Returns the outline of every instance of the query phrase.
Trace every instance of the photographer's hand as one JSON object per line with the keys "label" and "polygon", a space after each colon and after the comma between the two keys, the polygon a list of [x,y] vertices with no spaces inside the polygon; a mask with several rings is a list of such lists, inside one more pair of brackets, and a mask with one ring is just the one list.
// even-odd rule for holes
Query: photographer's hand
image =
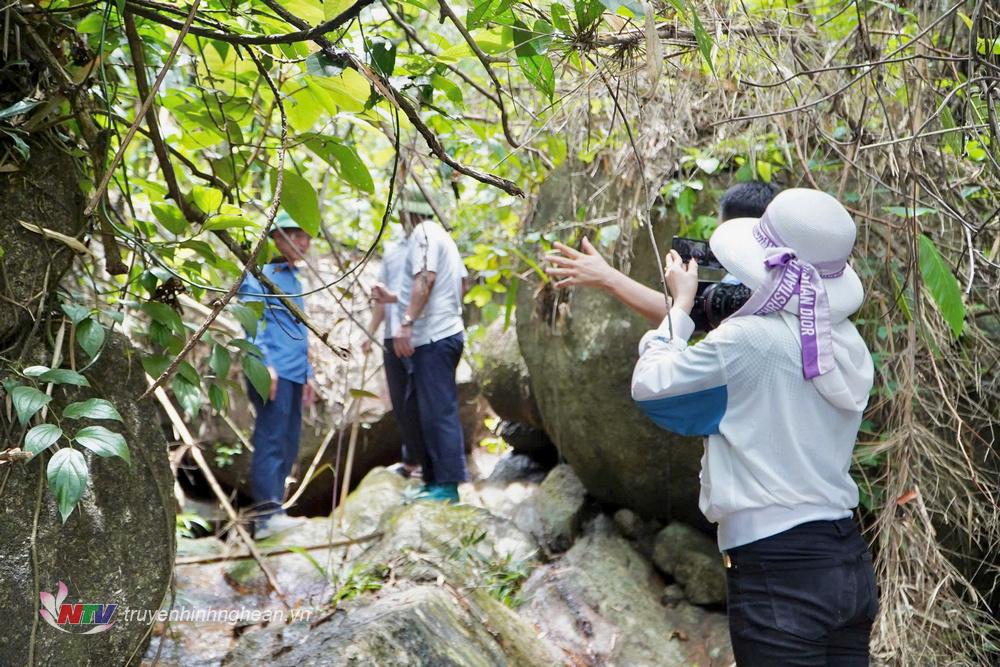
{"label": "photographer's hand", "polygon": [[657,326],[666,315],[666,306],[662,291],[652,289],[635,281],[613,267],[601,256],[588,239],[584,238],[581,243],[582,252],[557,242],[553,246],[561,255],[547,255],[546,260],[553,265],[546,269],[547,274],[559,280],[555,284],[556,289],[573,286],[594,287],[604,290],[628,307],[646,318],[653,327]]}
{"label": "photographer's hand", "polygon": [[672,297],[674,306],[680,308],[689,314],[693,308],[698,286],[698,268],[697,261],[692,258],[686,265],[677,251],[672,249],[665,257],[665,271],[664,276],[667,286]]}
{"label": "photographer's hand", "polygon": [[562,255],[556,254],[548,255],[546,259],[552,266],[546,268],[546,274],[558,279],[554,287],[559,288],[571,286],[583,286],[607,289],[617,273],[597,251],[585,237],[581,242],[582,252],[555,241],[553,247]]}

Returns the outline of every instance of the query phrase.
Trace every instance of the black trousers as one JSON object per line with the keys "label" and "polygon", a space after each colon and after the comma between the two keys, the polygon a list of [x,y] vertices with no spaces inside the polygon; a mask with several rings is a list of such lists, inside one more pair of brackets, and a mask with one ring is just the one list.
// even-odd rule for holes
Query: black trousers
{"label": "black trousers", "polygon": [[872,625],[878,609],[878,598],[871,557],[853,518],[834,521],[819,521],[802,524],[779,534],[727,551],[731,564],[727,572],[729,622],[734,653],[738,667],[860,667],[869,665],[869,641]]}
{"label": "black trousers", "polygon": [[409,458],[421,464],[424,483],[459,483],[468,480],[463,434],[459,413],[458,393],[455,374],[464,346],[464,335],[460,333],[447,338],[416,347],[412,357],[403,360],[388,350],[383,358],[389,378],[406,378],[402,390],[397,384],[396,395],[391,395]]}

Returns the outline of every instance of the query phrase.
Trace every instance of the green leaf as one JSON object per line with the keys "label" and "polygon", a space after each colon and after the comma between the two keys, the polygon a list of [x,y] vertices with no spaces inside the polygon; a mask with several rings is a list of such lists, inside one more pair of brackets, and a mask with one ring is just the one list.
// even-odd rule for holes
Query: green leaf
{"label": "green leaf", "polygon": [[[320,226],[320,212],[317,194],[312,184],[307,180],[293,171],[285,169],[283,173],[284,178],[281,199],[281,205],[296,222],[307,232],[313,236],[318,235]],[[272,170],[272,186],[276,185],[277,172]]]}
{"label": "green leaf", "polygon": [[186,231],[188,224],[179,208],[175,205],[161,202],[155,202],[151,204],[151,210],[158,221],[170,232],[176,235],[181,235]]}
{"label": "green leaf", "polygon": [[939,252],[933,241],[921,233],[919,241],[919,261],[922,278],[940,313],[950,327],[953,335],[957,339],[963,331],[965,322],[965,307],[960,286],[951,269]]}
{"label": "green leaf", "polygon": [[162,355],[144,355],[142,358],[142,365],[147,374],[154,378],[158,378],[166,369],[171,363],[170,359]]}
{"label": "green leaf", "polygon": [[474,8],[466,14],[466,25],[469,30],[474,30],[483,26],[492,21],[509,9],[513,0],[483,0],[476,4]]}
{"label": "green leaf", "polygon": [[18,386],[11,389],[10,394],[15,411],[19,421],[22,425],[26,425],[33,416],[43,407],[47,405],[51,401],[51,397],[37,389],[29,386]]}
{"label": "green leaf", "polygon": [[225,346],[215,343],[213,346],[209,361],[209,367],[217,378],[224,379],[227,377],[231,366],[231,355]]}
{"label": "green leaf", "polygon": [[200,383],[192,383],[182,375],[178,374],[172,379],[171,386],[174,394],[182,408],[189,418],[193,418],[199,411],[203,403],[202,395],[199,387]]}
{"label": "green leaf", "polygon": [[573,28],[569,18],[568,10],[562,5],[558,3],[552,3],[550,10],[551,16],[554,26],[561,32],[565,34],[573,34]]}
{"label": "green leaf", "polygon": [[92,311],[91,309],[72,303],[62,303],[60,306],[62,310],[74,325],[77,325],[88,317],[89,317]]}
{"label": "green leaf", "polygon": [[585,31],[594,23],[599,19],[604,10],[604,6],[597,0],[575,0],[574,5],[574,9],[580,31]]}
{"label": "green leaf", "polygon": [[209,387],[208,393],[210,402],[213,408],[220,412],[224,411],[228,406],[229,401],[228,392],[218,384],[213,382]]}
{"label": "green leaf", "polygon": [[354,148],[326,138],[314,136],[306,142],[308,147],[321,158],[336,169],[341,176],[350,184],[367,193],[374,193],[374,182],[367,167]]}
{"label": "green leaf", "polygon": [[121,416],[113,404],[109,400],[98,398],[92,398],[84,401],[71,403],[64,408],[62,412],[63,418],[74,419],[95,419],[123,421]]}
{"label": "green leaf", "polygon": [[529,57],[518,57],[518,62],[522,72],[531,83],[548,97],[551,102],[555,91],[555,79],[554,70],[550,60],[545,56],[536,55]]}
{"label": "green leaf", "polygon": [[41,381],[56,384],[64,384],[76,386],[90,386],[86,377],[79,373],[73,370],[60,368],[46,371],[37,377]]}
{"label": "green leaf", "polygon": [[255,337],[261,317],[262,311],[258,312],[250,307],[251,303],[263,303],[261,302],[253,302],[235,303],[231,302],[226,306],[226,310],[238,320],[250,337]]}
{"label": "green leaf", "polygon": [[53,455],[48,464],[46,473],[49,487],[56,497],[61,519],[65,523],[82,496],[85,489],[88,477],[88,470],[85,458],[82,453],[75,449],[68,447],[59,450]]}
{"label": "green leaf", "polygon": [[713,42],[704,27],[697,12],[689,6],[687,0],[669,0],[671,5],[675,8],[680,15],[686,17],[690,14],[696,41],[700,52],[703,58],[709,66],[712,72],[715,73],[714,65],[711,54]]}
{"label": "green leaf", "polygon": [[[948,147],[955,156],[962,156],[963,139],[962,132],[956,131],[954,132],[948,132],[943,135],[944,144]],[[951,109],[946,105],[942,110],[940,118],[943,129],[952,130],[958,127]]]}
{"label": "green leaf", "polygon": [[311,75],[327,77],[336,77],[342,74],[345,69],[344,62],[340,60],[335,59],[323,52],[319,51],[307,57],[305,61],[307,73]]}
{"label": "green leaf", "polygon": [[32,428],[26,433],[24,443],[24,450],[35,456],[46,449],[59,440],[63,433],[61,428],[53,424],[41,424]]}
{"label": "green leaf", "polygon": [[372,64],[378,73],[385,77],[391,76],[395,67],[396,55],[396,45],[386,38],[378,36],[368,41],[367,48]]}
{"label": "green leaf", "polygon": [[105,330],[103,326],[93,318],[89,318],[80,323],[77,327],[76,335],[77,343],[90,358],[94,358],[100,350],[105,340]]}
{"label": "green leaf", "polygon": [[118,456],[130,464],[130,454],[123,436],[102,426],[88,426],[77,431],[73,438],[77,443],[102,457]]}
{"label": "green leaf", "polygon": [[202,186],[195,186],[192,192],[192,198],[200,210],[206,214],[211,214],[217,211],[223,201],[224,197],[222,192],[216,189]]}
{"label": "green leaf", "polygon": [[166,326],[179,335],[184,334],[184,327],[182,319],[175,310],[168,305],[160,302],[151,302],[141,304],[141,310],[150,316],[153,320]]}
{"label": "green leaf", "polygon": [[42,365],[34,365],[24,368],[21,374],[27,377],[32,378],[36,378],[46,372],[50,370],[49,367]]}
{"label": "green leaf", "polygon": [[258,394],[266,400],[270,394],[271,379],[270,374],[266,366],[258,359],[252,355],[244,355],[242,359],[242,366],[244,372],[251,384]]}
{"label": "green leaf", "polygon": [[41,100],[36,100],[25,98],[12,105],[0,110],[0,120],[2,120],[26,113],[40,104],[41,104]]}

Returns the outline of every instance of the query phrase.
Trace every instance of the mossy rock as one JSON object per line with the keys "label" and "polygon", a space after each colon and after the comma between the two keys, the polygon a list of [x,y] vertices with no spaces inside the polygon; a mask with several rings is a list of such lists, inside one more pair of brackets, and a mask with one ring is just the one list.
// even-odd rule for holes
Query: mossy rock
{"label": "mossy rock", "polygon": [[[98,360],[85,372],[90,388],[56,388],[50,409],[56,411],[69,402],[100,396],[114,403],[124,420],[121,424],[104,422],[125,436],[131,456],[130,464],[119,458],[102,458],[84,450],[90,476],[81,500],[66,522],[62,523],[53,494],[47,487],[44,473],[51,454],[44,451],[34,459],[0,467],[0,587],[0,609],[4,610],[8,630],[0,647],[0,665],[28,664],[39,665],[137,665],[148,641],[149,623],[126,617],[125,609],[157,611],[167,595],[173,569],[175,542],[175,505],[167,447],[153,401],[135,401],[147,387],[139,353],[120,334],[110,334]],[[55,593],[60,580],[68,585],[67,603],[118,604],[113,627],[97,635],[80,635],[86,626],[69,627],[74,633],[61,632],[42,621],[37,610],[40,592]],[[31,363],[45,363],[50,355],[41,350],[29,356]],[[0,425],[11,427],[2,415]],[[16,425],[11,432],[19,435],[21,428]]]}
{"label": "mossy rock", "polygon": [[[708,528],[698,508],[700,459],[703,449],[699,439],[680,437],[658,428],[640,411],[631,398],[630,384],[641,336],[651,328],[647,321],[598,288],[574,288],[556,291],[548,284],[540,288],[522,284],[517,299],[517,336],[546,432],[593,496],[602,501],[632,508],[646,517],[675,518]],[[581,210],[587,220],[620,215],[620,200],[633,196],[635,184],[618,183],[608,168],[582,169],[572,163],[551,174],[541,188],[529,229],[540,231],[566,220],[577,220]],[[645,230],[639,228],[630,235],[622,234],[619,244],[627,243],[627,236],[635,236],[635,243],[624,254],[631,256],[629,275],[635,280],[654,287],[660,284],[657,264]],[[679,228],[676,218],[654,215],[653,226],[661,251],[665,251]]]}

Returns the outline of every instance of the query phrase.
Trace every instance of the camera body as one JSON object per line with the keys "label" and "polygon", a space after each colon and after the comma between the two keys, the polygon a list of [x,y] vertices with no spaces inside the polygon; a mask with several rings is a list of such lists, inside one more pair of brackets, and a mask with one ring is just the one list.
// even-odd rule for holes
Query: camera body
{"label": "camera body", "polygon": [[[734,313],[750,298],[751,290],[742,284],[733,284],[714,281],[700,280],[691,315],[697,331],[707,332],[717,327],[721,322]],[[699,269],[726,271],[715,257],[707,241],[674,236],[672,242],[672,249],[677,251],[685,263],[694,258],[698,263]]]}
{"label": "camera body", "polygon": [[752,292],[747,286],[738,283],[734,284],[711,281],[699,281],[698,290],[690,316],[695,324],[696,331],[707,332],[717,327],[723,321],[742,307],[750,297]]}

